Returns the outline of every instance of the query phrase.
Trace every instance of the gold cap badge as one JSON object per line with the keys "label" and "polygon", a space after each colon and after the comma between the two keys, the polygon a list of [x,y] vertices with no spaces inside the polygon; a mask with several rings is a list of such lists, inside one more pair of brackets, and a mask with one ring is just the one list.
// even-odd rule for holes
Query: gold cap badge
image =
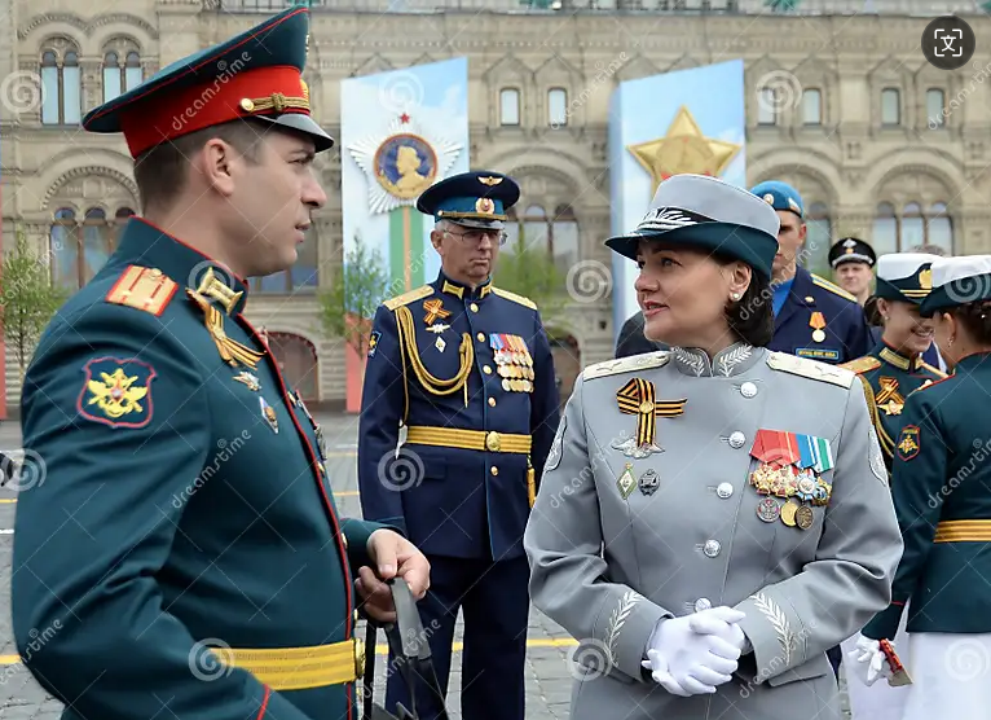
{"label": "gold cap badge", "polygon": [[488,198],[479,198],[476,203],[475,208],[478,213],[489,215],[494,213],[495,209],[494,202]]}

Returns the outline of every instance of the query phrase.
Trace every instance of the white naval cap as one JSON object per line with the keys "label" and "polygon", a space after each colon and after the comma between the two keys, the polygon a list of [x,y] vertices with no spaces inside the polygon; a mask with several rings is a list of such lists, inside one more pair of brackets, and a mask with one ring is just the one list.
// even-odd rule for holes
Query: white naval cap
{"label": "white naval cap", "polygon": [[931,266],[935,261],[941,259],[940,256],[922,253],[894,253],[882,255],[878,258],[876,269],[877,278],[890,281],[906,279],[918,275],[923,266],[927,265]]}
{"label": "white naval cap", "polygon": [[922,314],[930,314],[937,310],[942,310],[982,300],[991,300],[991,255],[967,255],[945,258],[941,257],[932,263],[932,293],[922,302]]}

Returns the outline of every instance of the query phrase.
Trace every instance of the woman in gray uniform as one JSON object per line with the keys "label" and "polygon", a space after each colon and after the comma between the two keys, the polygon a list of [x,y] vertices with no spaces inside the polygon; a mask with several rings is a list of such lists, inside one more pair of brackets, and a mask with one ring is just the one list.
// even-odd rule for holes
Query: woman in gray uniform
{"label": "woman in gray uniform", "polygon": [[524,540],[531,566],[531,596],[534,604],[581,641],[576,655],[582,676],[573,687],[571,717],[576,719],[669,720],[838,720],[837,684],[825,651],[852,635],[889,602],[892,576],[902,549],[881,451],[869,417],[863,386],[850,371],[765,349],[773,331],[770,280],[779,224],[775,211],[756,196],[714,178],[681,174],[661,183],[646,217],[632,234],[607,240],[607,245],[640,265],[636,287],[648,338],[668,343],[672,349],[588,366],[577,381],[550,453]]}

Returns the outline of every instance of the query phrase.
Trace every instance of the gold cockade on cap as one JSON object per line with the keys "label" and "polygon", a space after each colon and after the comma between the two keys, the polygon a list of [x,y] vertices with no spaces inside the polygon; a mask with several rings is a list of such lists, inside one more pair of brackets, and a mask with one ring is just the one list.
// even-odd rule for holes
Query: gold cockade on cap
{"label": "gold cockade on cap", "polygon": [[504,179],[499,177],[483,176],[478,178],[480,182],[488,186],[494,186],[500,184]]}

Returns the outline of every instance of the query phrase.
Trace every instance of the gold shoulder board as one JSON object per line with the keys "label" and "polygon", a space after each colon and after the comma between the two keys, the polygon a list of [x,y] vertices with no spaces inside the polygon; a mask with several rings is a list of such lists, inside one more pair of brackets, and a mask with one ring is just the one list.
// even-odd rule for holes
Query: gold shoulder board
{"label": "gold shoulder board", "polygon": [[669,351],[656,351],[598,363],[592,365],[584,369],[582,376],[584,380],[589,380],[634,371],[659,368],[668,363],[670,356]]}
{"label": "gold shoulder board", "polygon": [[931,365],[923,361],[921,364],[921,366],[935,375],[941,379],[948,377],[948,374],[938,368]]}
{"label": "gold shoulder board", "polygon": [[432,286],[425,285],[401,295],[387,300],[383,303],[388,310],[394,311],[398,308],[409,304],[432,294],[434,290]]}
{"label": "gold shoulder board", "polygon": [[533,310],[537,310],[537,305],[530,299],[506,290],[493,286],[491,291],[495,294],[506,299],[510,300],[529,308]]}
{"label": "gold shoulder board", "polygon": [[856,297],[833,283],[817,275],[812,274],[813,283],[817,286],[829,291],[852,302],[857,302]]}
{"label": "gold shoulder board", "polygon": [[838,367],[854,372],[858,375],[880,367],[881,363],[877,358],[867,355],[839,365]]}
{"label": "gold shoulder board", "polygon": [[105,297],[105,301],[142,310],[160,317],[177,291],[178,284],[157,269],[132,265],[127,267]]}
{"label": "gold shoulder board", "polygon": [[857,375],[850,371],[813,360],[779,352],[773,351],[768,353],[767,364],[773,369],[833,384],[849,389]]}

